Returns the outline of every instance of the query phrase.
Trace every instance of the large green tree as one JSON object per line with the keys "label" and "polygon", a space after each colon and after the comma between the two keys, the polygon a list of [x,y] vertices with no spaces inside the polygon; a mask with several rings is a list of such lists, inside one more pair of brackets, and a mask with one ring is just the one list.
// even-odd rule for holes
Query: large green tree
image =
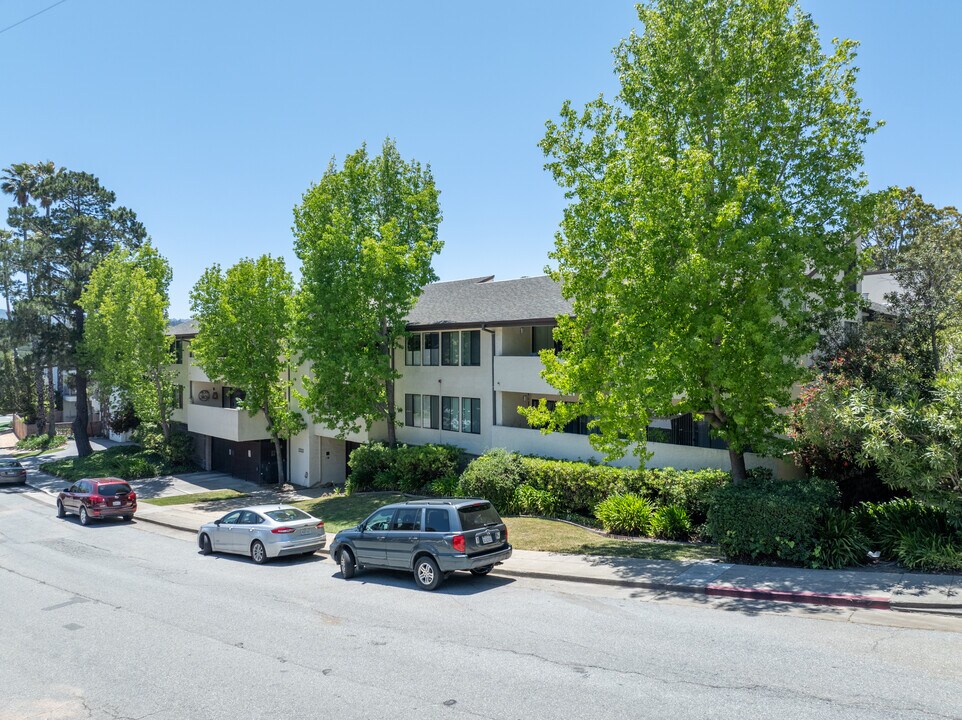
{"label": "large green tree", "polygon": [[174,400],[173,373],[170,366],[174,363],[173,338],[167,335],[169,298],[168,289],[173,275],[168,262],[148,243],[131,252],[119,245],[95,268],[78,302],[87,314],[81,353],[101,389],[109,393],[116,392],[122,400],[129,403],[142,423],[149,423],[160,428],[165,442],[169,444],[171,435],[170,420]]}
{"label": "large green tree", "polygon": [[134,249],[140,246],[146,237],[146,231],[132,210],[116,204],[116,195],[102,186],[96,177],[88,173],[62,170],[53,177],[44,190],[50,202],[43,232],[50,242],[52,250],[49,257],[49,268],[55,281],[51,295],[57,302],[55,314],[62,319],[66,331],[62,356],[64,366],[75,371],[77,415],[72,425],[78,453],[82,458],[92,453],[88,432],[89,413],[88,404],[88,386],[90,369],[80,351],[85,331],[85,311],[79,303],[81,295],[95,268],[117,246]]}
{"label": "large green tree", "polygon": [[302,430],[306,425],[300,413],[291,409],[289,399],[293,361],[289,341],[292,329],[294,283],[282,259],[264,255],[257,259],[243,259],[225,272],[216,264],[206,270],[191,292],[191,308],[199,327],[190,349],[194,357],[210,378],[220,380],[244,392],[240,405],[252,416],[262,413],[275,446],[279,484],[286,481],[280,439],[288,439]]}
{"label": "large green tree", "polygon": [[387,139],[379,156],[369,157],[365,146],[348,156],[339,170],[333,160],[321,180],[305,193],[302,204],[294,210],[295,251],[303,264],[295,335],[298,350],[310,369],[304,380],[304,405],[314,419],[346,434],[381,420],[387,422],[389,444],[395,444],[396,409],[393,384],[399,375],[394,366],[394,350],[405,333],[405,319],[426,284],[436,280],[431,261],[444,245],[437,236],[441,215],[435,183],[429,167],[403,160],[393,141]]}
{"label": "large green tree", "polygon": [[734,479],[745,477],[744,451],[769,449],[782,425],[776,409],[789,404],[791,386],[805,374],[798,360],[816,346],[819,319],[852,309],[856,245],[849,224],[864,182],[862,144],[874,128],[855,91],[854,42],[837,41],[823,53],[815,24],[794,0],[660,0],[638,6],[642,34],[633,33],[614,51],[621,90],[613,103],[599,97],[580,112],[565,102],[559,122],[549,122],[543,144],[548,168],[569,197],[552,256],[558,266],[552,273],[574,306],[574,316],[561,318],[555,335],[564,345],[560,356],[544,352],[545,378],[563,393],[578,396],[578,403],[533,409],[528,419],[557,430],[576,415],[594,416],[591,443],[611,456],[622,454],[634,442],[642,455],[650,418],[688,412],[702,415],[729,446]]}

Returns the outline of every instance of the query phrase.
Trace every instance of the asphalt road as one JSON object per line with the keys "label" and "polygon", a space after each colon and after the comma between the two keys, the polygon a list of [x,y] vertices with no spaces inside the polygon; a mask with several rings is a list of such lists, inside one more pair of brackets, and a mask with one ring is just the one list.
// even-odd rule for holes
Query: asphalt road
{"label": "asphalt road", "polygon": [[74,517],[57,521],[51,508],[17,489],[0,489],[0,720],[120,719],[355,718],[962,718],[962,620],[866,611],[842,613],[829,609],[664,598],[616,588],[488,577],[454,576],[435,594],[417,591],[409,575],[370,571],[345,582],[330,559],[319,556],[256,566],[243,557],[198,555],[192,537],[141,523],[104,523],[82,528]]}

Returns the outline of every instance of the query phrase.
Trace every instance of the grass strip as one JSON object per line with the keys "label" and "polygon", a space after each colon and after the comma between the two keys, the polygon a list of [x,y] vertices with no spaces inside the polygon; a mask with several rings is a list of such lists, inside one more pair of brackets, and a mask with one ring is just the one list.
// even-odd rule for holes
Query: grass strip
{"label": "grass strip", "polygon": [[140,498],[141,501],[150,504],[160,506],[164,506],[186,504],[191,504],[247,497],[249,494],[231,489],[222,490],[154,498]]}

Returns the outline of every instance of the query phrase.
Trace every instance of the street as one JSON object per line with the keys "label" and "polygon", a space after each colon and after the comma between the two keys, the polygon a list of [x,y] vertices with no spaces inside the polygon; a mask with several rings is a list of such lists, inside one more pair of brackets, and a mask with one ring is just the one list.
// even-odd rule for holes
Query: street
{"label": "street", "polygon": [[622,588],[456,574],[435,593],[417,591],[409,573],[367,572],[345,582],[327,556],[278,561],[261,567],[240,556],[200,556],[192,536],[142,523],[109,522],[82,528],[74,517],[62,521],[30,491],[0,488],[0,720],[155,718],[166,720],[233,718],[558,718],[865,718],[962,718],[962,619],[871,611],[858,612],[654,596]]}

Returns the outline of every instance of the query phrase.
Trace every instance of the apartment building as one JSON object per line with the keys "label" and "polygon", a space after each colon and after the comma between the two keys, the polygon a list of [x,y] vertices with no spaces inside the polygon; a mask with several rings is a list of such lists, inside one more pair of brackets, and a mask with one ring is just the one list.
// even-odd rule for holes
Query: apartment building
{"label": "apartment building", "polygon": [[[589,443],[587,417],[574,421],[560,433],[545,434],[530,427],[518,410],[541,401],[563,402],[575,399],[561,395],[541,377],[540,350],[555,348],[552,332],[556,317],[572,312],[554,280],[544,276],[502,281],[487,276],[428,285],[408,318],[409,339],[395,350],[395,364],[402,376],[395,386],[398,415],[397,441],[410,444],[441,443],[459,446],[472,455],[497,447],[527,454],[575,460],[603,460]],[[253,481],[276,481],[274,451],[262,416],[251,416],[236,406],[241,394],[235,389],[211,379],[191,361],[189,346],[198,329],[192,321],[171,328],[177,344],[177,364],[180,404],[172,419],[193,435],[198,461],[207,469],[227,472]],[[375,424],[369,431],[338,438],[336,432],[305,417],[309,428],[282,445],[291,483],[299,485],[340,484],[346,479],[348,454],[360,443],[387,438],[386,423]],[[729,459],[724,443],[710,437],[707,425],[688,414],[656,420],[648,430],[649,467],[728,468]],[[748,454],[748,467],[765,466],[785,477],[797,473],[795,467],[775,459]],[[614,464],[635,467],[639,460],[631,453]]]}

